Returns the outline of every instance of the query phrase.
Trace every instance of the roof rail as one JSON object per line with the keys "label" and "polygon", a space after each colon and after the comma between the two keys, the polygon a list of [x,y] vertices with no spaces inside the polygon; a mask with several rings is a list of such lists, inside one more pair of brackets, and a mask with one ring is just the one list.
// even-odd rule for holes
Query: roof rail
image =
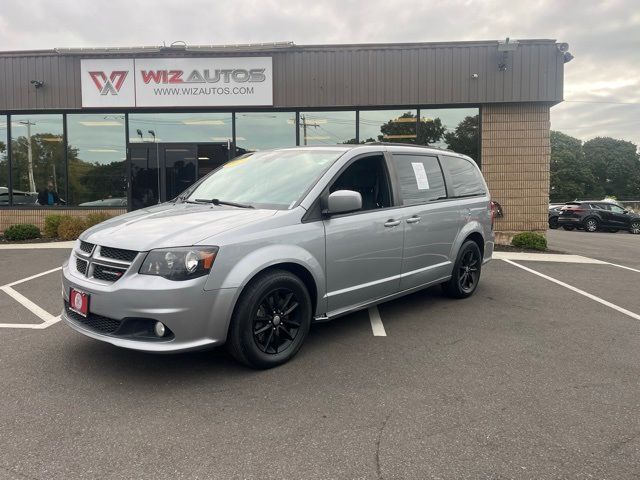
{"label": "roof rail", "polygon": [[458,153],[454,151],[446,148],[427,145],[413,144],[409,143],[393,142],[387,142],[373,141],[371,142],[365,142],[364,145],[373,145],[396,146],[402,146],[423,148],[437,150],[452,153]]}

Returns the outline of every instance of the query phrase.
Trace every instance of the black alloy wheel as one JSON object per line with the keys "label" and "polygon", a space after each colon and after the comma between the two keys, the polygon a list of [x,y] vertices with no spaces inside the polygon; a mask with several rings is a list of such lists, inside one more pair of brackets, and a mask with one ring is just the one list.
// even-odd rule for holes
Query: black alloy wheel
{"label": "black alloy wheel", "polygon": [[475,291],[478,285],[480,279],[482,264],[482,254],[477,244],[473,241],[469,240],[464,243],[461,248],[454,266],[451,279],[442,285],[445,293],[452,298],[466,298],[472,295]]}
{"label": "black alloy wheel", "polygon": [[227,341],[227,348],[236,359],[247,366],[261,369],[274,367],[286,362],[294,356],[302,346],[310,327],[312,314],[312,302],[304,282],[288,270],[266,270],[252,279],[243,290],[238,300],[230,323]]}
{"label": "black alloy wheel", "polygon": [[584,228],[586,232],[590,232],[591,233],[596,232],[598,228],[598,224],[597,220],[593,218],[590,218],[585,221]]}
{"label": "black alloy wheel", "polygon": [[262,298],[256,311],[253,323],[253,333],[256,344],[261,351],[267,354],[277,354],[289,348],[294,341],[301,327],[301,319],[299,318],[300,304],[293,291],[287,288],[280,288],[270,292]]}
{"label": "black alloy wheel", "polygon": [[635,220],[631,222],[630,229],[630,233],[635,234],[640,234],[640,220]]}

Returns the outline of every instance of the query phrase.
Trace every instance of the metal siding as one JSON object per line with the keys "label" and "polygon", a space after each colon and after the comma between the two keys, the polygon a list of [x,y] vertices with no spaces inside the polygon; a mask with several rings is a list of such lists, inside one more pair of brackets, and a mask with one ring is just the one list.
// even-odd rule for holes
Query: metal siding
{"label": "metal siding", "polygon": [[[510,55],[507,72],[499,72],[497,66],[499,58],[496,42],[475,42],[471,43],[358,46],[294,47],[284,50],[222,53],[210,55],[228,56],[269,55],[273,58],[274,108],[324,108],[357,106],[361,107],[500,103],[529,101],[554,103],[562,100],[563,61],[553,41],[525,41]],[[0,54],[0,111],[37,110],[76,110],[81,108],[80,73],[80,56],[29,52],[22,54]],[[30,84],[30,80],[45,80],[44,88],[37,90]],[[471,73],[478,73],[478,79],[471,79]]]}

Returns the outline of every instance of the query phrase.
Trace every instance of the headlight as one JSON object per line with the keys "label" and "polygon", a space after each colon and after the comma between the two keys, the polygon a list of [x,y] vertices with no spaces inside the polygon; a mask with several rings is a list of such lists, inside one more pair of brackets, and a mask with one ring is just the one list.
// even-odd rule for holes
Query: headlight
{"label": "headlight", "polygon": [[179,248],[152,250],[147,255],[139,271],[140,274],[161,276],[170,280],[187,280],[209,274],[213,264],[219,247],[186,247],[184,248]]}

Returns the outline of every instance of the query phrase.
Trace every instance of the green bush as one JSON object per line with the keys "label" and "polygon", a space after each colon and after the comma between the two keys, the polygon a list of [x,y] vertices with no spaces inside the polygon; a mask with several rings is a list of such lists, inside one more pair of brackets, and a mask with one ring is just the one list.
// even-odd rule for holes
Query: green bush
{"label": "green bush", "polygon": [[91,213],[87,216],[86,220],[86,224],[87,228],[88,228],[103,222],[112,218],[112,215],[105,213]]}
{"label": "green bush", "polygon": [[515,235],[514,236],[511,242],[512,245],[516,247],[536,250],[543,251],[547,251],[547,241],[544,235],[538,233],[532,232],[522,232]]}
{"label": "green bush", "polygon": [[84,219],[76,217],[69,217],[63,219],[60,223],[58,227],[58,238],[61,240],[73,240],[77,239],[82,232],[87,229],[87,225]]}
{"label": "green bush", "polygon": [[58,236],[58,229],[61,222],[65,219],[70,218],[68,215],[63,215],[56,214],[52,215],[45,216],[44,231],[44,235],[50,238],[54,238]]}
{"label": "green bush", "polygon": [[40,237],[40,231],[38,227],[32,224],[17,224],[9,227],[4,231],[4,236],[6,240],[13,241],[18,241],[34,239]]}

